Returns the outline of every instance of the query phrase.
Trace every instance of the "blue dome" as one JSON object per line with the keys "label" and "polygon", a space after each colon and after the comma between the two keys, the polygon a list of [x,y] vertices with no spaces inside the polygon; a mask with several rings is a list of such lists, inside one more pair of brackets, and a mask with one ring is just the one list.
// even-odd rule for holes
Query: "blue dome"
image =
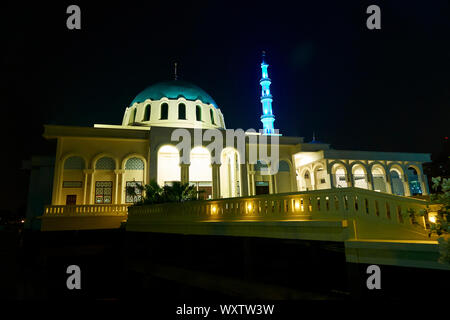
{"label": "blue dome", "polygon": [[177,80],[162,82],[152,85],[148,87],[137,95],[131,104],[143,102],[147,99],[155,100],[159,100],[164,97],[171,99],[177,99],[183,97],[187,100],[195,101],[197,99],[201,101],[206,104],[212,104],[215,108],[219,108],[215,102],[209,94],[208,94],[202,89],[197,86],[185,81]]}

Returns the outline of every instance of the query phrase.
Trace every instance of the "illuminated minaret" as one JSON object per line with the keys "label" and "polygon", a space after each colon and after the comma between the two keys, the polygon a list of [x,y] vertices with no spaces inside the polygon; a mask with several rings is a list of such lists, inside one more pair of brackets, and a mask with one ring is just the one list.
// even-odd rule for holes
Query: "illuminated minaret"
{"label": "illuminated minaret", "polygon": [[263,113],[261,117],[261,121],[263,124],[263,134],[270,134],[274,133],[274,127],[273,122],[276,120],[272,112],[272,96],[270,92],[270,87],[271,81],[268,75],[268,69],[267,71],[269,65],[265,62],[265,53],[263,50],[261,67],[262,71],[262,77],[260,81],[260,84],[262,88],[261,101],[262,105]]}

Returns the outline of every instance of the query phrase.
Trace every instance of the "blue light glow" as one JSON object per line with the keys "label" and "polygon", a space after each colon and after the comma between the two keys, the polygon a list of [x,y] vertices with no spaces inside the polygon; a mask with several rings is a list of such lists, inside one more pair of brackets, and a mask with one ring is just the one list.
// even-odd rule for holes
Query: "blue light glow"
{"label": "blue light glow", "polygon": [[270,86],[271,82],[268,76],[268,69],[267,71],[269,65],[263,61],[261,64],[262,74],[262,78],[260,82],[262,89],[261,97],[261,101],[263,109],[263,114],[261,117],[261,121],[263,124],[263,133],[269,134],[274,132],[274,127],[273,122],[276,120],[272,113],[272,101],[270,93]]}

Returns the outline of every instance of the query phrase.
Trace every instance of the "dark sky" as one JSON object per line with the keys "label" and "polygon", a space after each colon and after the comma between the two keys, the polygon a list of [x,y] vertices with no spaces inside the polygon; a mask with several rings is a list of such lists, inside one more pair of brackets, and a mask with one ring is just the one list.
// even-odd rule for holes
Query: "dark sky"
{"label": "dark sky", "polygon": [[[174,61],[178,61],[180,78],[198,85],[211,95],[221,108],[228,128],[260,128],[261,105],[259,99],[261,50],[267,51],[276,128],[284,135],[303,136],[308,142],[315,130],[318,139],[340,149],[433,153],[438,151],[444,137],[449,135],[450,97],[450,1],[319,1],[261,2],[184,1],[182,5],[175,2],[92,2],[83,1],[53,4],[37,1],[30,3],[14,1],[2,6],[1,28],[2,32],[1,67],[2,83],[1,92],[4,151],[8,154],[6,178],[23,189],[24,173],[19,171],[21,161],[37,154],[54,154],[54,146],[41,139],[44,124],[91,126],[95,123],[120,124],[126,107],[140,91],[149,85],[172,78]],[[82,29],[78,31],[66,29],[66,7],[74,3],[81,7]],[[367,30],[366,25],[366,7],[375,3],[381,7],[382,30]]]}

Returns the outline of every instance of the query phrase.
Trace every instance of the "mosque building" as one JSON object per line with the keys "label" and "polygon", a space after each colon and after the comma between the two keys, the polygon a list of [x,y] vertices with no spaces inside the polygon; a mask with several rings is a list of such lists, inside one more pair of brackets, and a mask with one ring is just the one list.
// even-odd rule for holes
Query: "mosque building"
{"label": "mosque building", "polygon": [[[223,111],[210,95],[194,84],[174,78],[175,80],[153,84],[138,94],[125,109],[121,125],[96,124],[92,127],[46,125],[43,136],[47,139],[57,139],[52,188],[51,205],[58,206],[120,204],[131,204],[137,200],[126,193],[126,188],[154,180],[163,185],[176,181],[189,182],[202,191],[201,198],[210,199],[249,196],[268,193],[272,194],[335,188],[355,187],[403,196],[428,195],[427,180],[423,172],[422,164],[430,161],[430,154],[380,152],[337,150],[325,143],[315,140],[306,143],[302,137],[277,135],[279,142],[279,155],[278,172],[271,175],[263,174],[262,170],[268,166],[263,161],[240,163],[239,159],[244,156],[235,148],[224,146],[220,163],[212,163],[212,158],[205,144],[193,146],[190,155],[190,164],[180,163],[180,153],[170,136],[177,128],[196,129],[217,129],[225,135],[225,119]],[[261,87],[262,129],[259,134],[275,137],[275,118],[272,106],[273,99],[270,90],[269,66],[263,56],[260,83]],[[250,147],[246,141],[246,151]]]}

